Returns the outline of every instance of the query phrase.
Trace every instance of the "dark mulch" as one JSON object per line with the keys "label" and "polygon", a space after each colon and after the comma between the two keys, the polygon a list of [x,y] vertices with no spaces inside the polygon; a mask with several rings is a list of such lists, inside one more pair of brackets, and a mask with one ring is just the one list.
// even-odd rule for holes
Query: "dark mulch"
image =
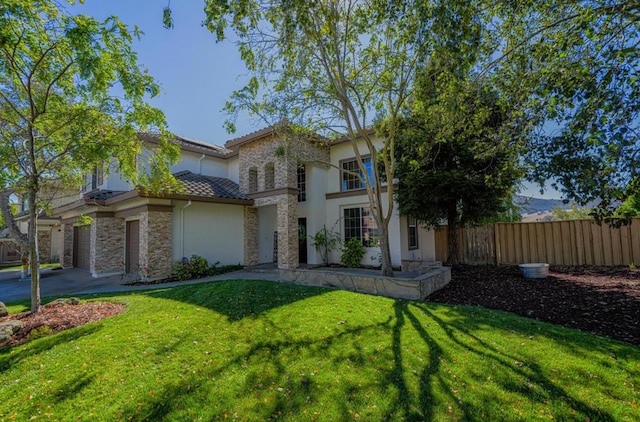
{"label": "dark mulch", "polygon": [[623,267],[552,267],[548,279],[527,280],[523,278],[517,266],[466,266],[461,269],[452,271],[452,281],[448,286],[429,297],[430,301],[450,304],[473,305],[511,312],[519,315],[574,328],[634,344],[640,346],[640,270]]}
{"label": "dark mulch", "polygon": [[[21,329],[10,338],[4,342],[0,343],[0,347],[11,346],[23,343],[33,338],[33,333],[40,329],[43,335],[54,334],[68,329],[104,319],[122,313],[126,309],[125,305],[116,303],[106,302],[88,302],[75,305],[64,303],[55,302],[42,306],[40,312],[34,313],[29,311],[16,314],[11,314],[5,317],[0,318],[0,322],[11,319],[20,320],[25,325]],[[45,326],[47,331],[42,331]]]}

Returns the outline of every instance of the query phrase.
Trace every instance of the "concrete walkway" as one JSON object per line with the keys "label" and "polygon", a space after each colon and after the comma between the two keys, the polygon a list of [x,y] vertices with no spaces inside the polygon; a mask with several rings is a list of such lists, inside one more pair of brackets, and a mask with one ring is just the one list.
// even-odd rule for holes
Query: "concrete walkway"
{"label": "concrete walkway", "polygon": [[[128,286],[123,284],[135,281],[134,277],[121,275],[93,279],[88,271],[79,269],[65,269],[46,268],[41,270],[41,276],[40,285],[41,297],[66,295],[64,296],[93,293],[131,291],[164,288],[181,285],[233,279],[243,279],[277,281],[279,276],[277,270],[241,270],[217,276],[194,280],[157,284],[134,286]],[[0,275],[0,301],[7,302],[26,299],[30,299],[30,281],[20,281],[20,270],[1,270]]]}

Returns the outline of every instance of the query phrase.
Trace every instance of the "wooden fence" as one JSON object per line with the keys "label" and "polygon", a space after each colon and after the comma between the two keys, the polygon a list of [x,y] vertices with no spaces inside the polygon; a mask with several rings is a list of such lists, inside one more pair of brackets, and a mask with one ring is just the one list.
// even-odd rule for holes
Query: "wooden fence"
{"label": "wooden fence", "polygon": [[[522,223],[499,223],[485,226],[466,228],[460,231],[461,262],[469,264],[516,264],[534,262],[544,262],[554,265],[565,265],[570,266],[585,265],[608,266],[640,264],[640,218],[634,218],[630,225],[614,228],[604,224],[600,226],[589,220],[580,220]],[[435,240],[436,248],[436,260],[447,261],[447,228],[444,226],[436,230]]]}

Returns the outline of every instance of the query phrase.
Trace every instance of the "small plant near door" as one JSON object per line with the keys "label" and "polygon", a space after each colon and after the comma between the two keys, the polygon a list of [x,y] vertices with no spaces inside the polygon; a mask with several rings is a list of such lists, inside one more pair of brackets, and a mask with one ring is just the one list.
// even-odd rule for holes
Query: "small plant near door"
{"label": "small plant near door", "polygon": [[360,267],[360,263],[366,251],[360,239],[353,237],[345,244],[342,250],[341,263],[347,267],[351,268],[355,268]]}
{"label": "small plant near door", "polygon": [[309,236],[312,241],[312,244],[315,248],[321,255],[322,260],[324,265],[328,265],[329,261],[329,253],[339,247],[341,242],[341,238],[340,234],[323,226],[324,227],[315,234],[316,235]]}

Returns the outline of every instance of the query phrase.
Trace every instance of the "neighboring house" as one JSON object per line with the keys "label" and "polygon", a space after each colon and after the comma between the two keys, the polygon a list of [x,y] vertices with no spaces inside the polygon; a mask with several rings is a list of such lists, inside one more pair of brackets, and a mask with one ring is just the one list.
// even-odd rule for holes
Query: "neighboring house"
{"label": "neighboring house", "polygon": [[[357,178],[338,169],[356,169],[351,143],[343,140],[329,145],[313,141],[288,141],[279,137],[272,127],[231,140],[221,147],[182,137],[175,139],[182,149],[181,160],[171,169],[183,188],[180,193],[158,196],[140,192],[114,172],[107,177],[97,170],[88,176],[86,190],[73,201],[54,209],[52,215],[60,219],[61,262],[65,268],[76,267],[87,269],[96,277],[128,272],[152,279],[169,275],[172,263],[195,254],[202,256],[212,263],[254,265],[277,262],[278,268],[295,268],[302,264],[316,265],[323,261],[306,234],[313,235],[324,227],[340,233],[344,241],[354,236],[362,240],[367,250],[362,265],[378,265],[377,228],[369,210],[367,195]],[[434,232],[424,230],[394,212],[390,227],[390,242],[393,266],[400,266],[402,260],[435,261]],[[159,141],[154,134],[141,134],[150,149]],[[340,262],[340,250],[330,254],[330,262]],[[81,225],[83,214],[92,218],[89,224]]]}
{"label": "neighboring house", "polygon": [[21,256],[17,246],[14,240],[10,236],[9,230],[5,226],[0,229],[0,266],[16,265],[21,263]]}

